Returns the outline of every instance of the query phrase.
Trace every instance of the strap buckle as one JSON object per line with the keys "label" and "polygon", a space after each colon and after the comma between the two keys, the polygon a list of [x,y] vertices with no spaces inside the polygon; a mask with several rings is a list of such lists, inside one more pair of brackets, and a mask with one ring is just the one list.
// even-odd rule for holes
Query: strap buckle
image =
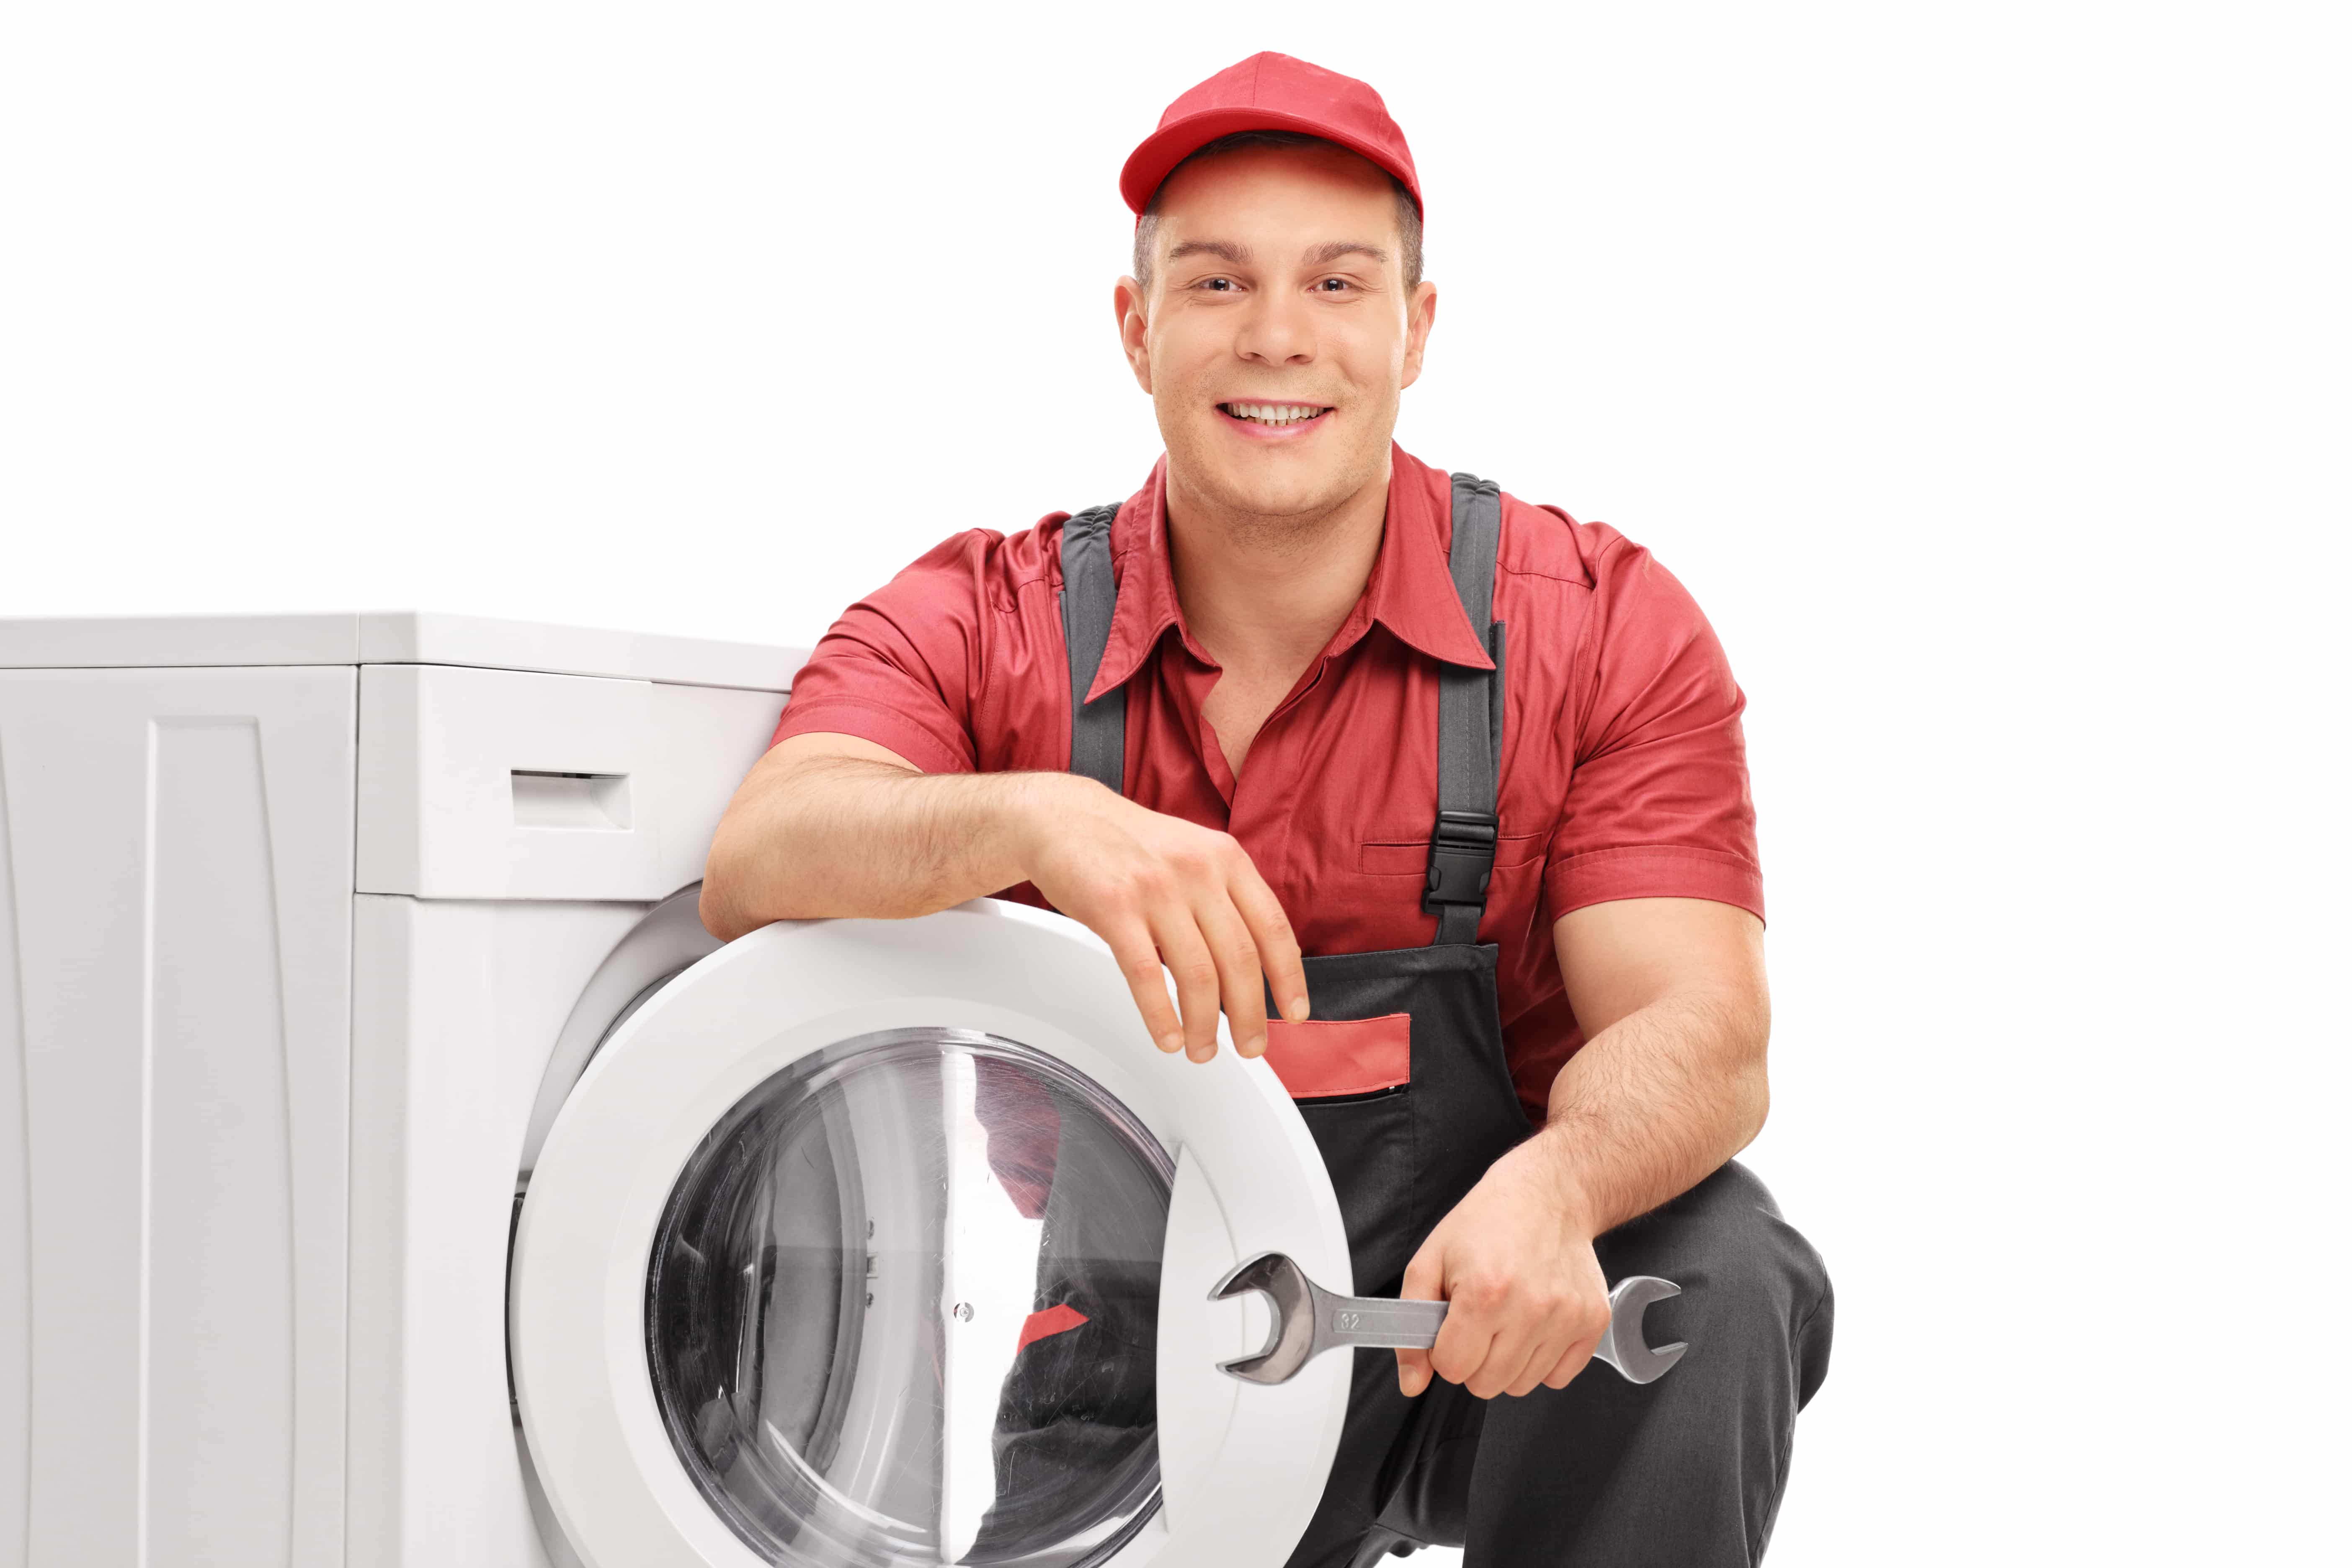
{"label": "strap buckle", "polygon": [[1493,869],[1499,820],[1493,812],[1441,810],[1433,833],[1423,906],[1424,913],[1440,913],[1439,905],[1483,905]]}

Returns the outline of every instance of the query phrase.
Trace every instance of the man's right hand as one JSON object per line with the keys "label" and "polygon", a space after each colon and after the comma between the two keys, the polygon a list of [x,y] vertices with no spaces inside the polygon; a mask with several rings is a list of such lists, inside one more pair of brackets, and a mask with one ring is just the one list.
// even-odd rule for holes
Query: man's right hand
{"label": "man's right hand", "polygon": [[[1265,994],[1270,990],[1284,1017],[1297,1022],[1309,1014],[1299,945],[1281,905],[1241,845],[1230,835],[1142,807],[1090,780],[1069,776],[1066,786],[1041,790],[1021,852],[1029,879],[1057,910],[1088,926],[1111,947],[1152,1037],[1168,1052],[1182,1049],[1196,1063],[1213,1056],[1220,1005],[1237,1048],[1244,1057],[1261,1056],[1266,1044]],[[1175,979],[1178,1007],[1171,1007],[1161,974],[1162,964]]]}
{"label": "man's right hand", "polygon": [[[1307,1017],[1307,995],[1298,944],[1278,900],[1232,836],[1142,807],[1088,778],[1055,772],[925,775],[898,753],[856,736],[815,731],[780,742],[753,768],[720,821],[707,868],[700,911],[711,933],[729,941],[772,920],[838,917],[904,918],[930,912],[1028,880],[1060,911],[1089,927],[1113,950],[1152,1038],[1201,1062],[1213,1057],[1221,1006],[1240,1053],[1255,1058],[1265,1050],[1268,990],[1287,1019]],[[1162,964],[1175,976],[1177,1005],[1171,1006]]]}

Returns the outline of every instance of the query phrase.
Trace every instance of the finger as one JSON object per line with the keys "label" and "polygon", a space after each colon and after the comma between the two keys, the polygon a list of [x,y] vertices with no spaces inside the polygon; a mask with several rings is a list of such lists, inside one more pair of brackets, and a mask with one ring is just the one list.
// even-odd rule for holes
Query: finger
{"label": "finger", "polygon": [[1448,1279],[1445,1292],[1451,1304],[1430,1352],[1431,1365],[1436,1374],[1458,1384],[1466,1384],[1484,1364],[1500,1325],[1493,1295],[1482,1287],[1467,1286],[1459,1279]]}
{"label": "finger", "polygon": [[1309,1015],[1309,1000],[1299,944],[1280,902],[1244,853],[1227,881],[1230,895],[1255,945],[1265,982],[1285,1020],[1304,1021]]}
{"label": "finger", "polygon": [[1265,990],[1256,948],[1233,904],[1215,890],[1196,912],[1218,973],[1223,1008],[1236,1049],[1244,1057],[1260,1057],[1265,1047]]}
{"label": "finger", "polygon": [[1544,1334],[1537,1337],[1529,1343],[1517,1368],[1504,1379],[1501,1393],[1512,1397],[1523,1397],[1540,1385],[1545,1375],[1555,1367],[1568,1347],[1565,1336]]}
{"label": "finger", "polygon": [[1486,1358],[1465,1384],[1468,1391],[1481,1399],[1493,1399],[1509,1391],[1526,1369],[1540,1344],[1540,1324],[1520,1321],[1522,1314],[1515,1312],[1506,1319],[1488,1344]]}
{"label": "finger", "polygon": [[1484,1364],[1493,1336],[1491,1329],[1480,1324],[1474,1316],[1456,1308],[1450,1310],[1429,1353],[1431,1368],[1435,1374],[1455,1384],[1465,1385]]}
{"label": "finger", "polygon": [[1563,1389],[1591,1363],[1592,1353],[1598,1343],[1598,1335],[1576,1341],[1542,1378],[1543,1385],[1555,1389]]}
{"label": "finger", "polygon": [[1140,921],[1107,932],[1099,932],[1109,944],[1144,1023],[1160,1050],[1171,1053],[1182,1049],[1184,1040],[1176,1011],[1170,1000],[1165,973],[1156,943]]}
{"label": "finger", "polygon": [[1153,930],[1162,962],[1174,977],[1181,1016],[1182,1047],[1194,1062],[1207,1061],[1215,1052],[1217,1023],[1220,1016],[1218,973],[1214,959],[1189,908],[1181,906],[1165,912],[1154,921]]}
{"label": "finger", "polygon": [[1546,1385],[1562,1389],[1590,1363],[1611,1322],[1611,1311],[1604,1284],[1596,1279],[1591,1295],[1580,1301],[1562,1307],[1560,1320],[1570,1325],[1561,1350],[1542,1379]]}
{"label": "finger", "polygon": [[1597,1338],[1597,1331],[1587,1332],[1577,1303],[1569,1297],[1538,1290],[1526,1304],[1527,1323],[1526,1353],[1504,1379],[1503,1392],[1517,1398],[1532,1392],[1558,1365],[1581,1337]]}
{"label": "finger", "polygon": [[[1438,1300],[1442,1275],[1442,1255],[1426,1245],[1411,1261],[1402,1281],[1401,1300]],[[1433,1376],[1429,1350],[1416,1348],[1397,1350],[1400,1389],[1407,1397],[1416,1396],[1426,1389]]]}

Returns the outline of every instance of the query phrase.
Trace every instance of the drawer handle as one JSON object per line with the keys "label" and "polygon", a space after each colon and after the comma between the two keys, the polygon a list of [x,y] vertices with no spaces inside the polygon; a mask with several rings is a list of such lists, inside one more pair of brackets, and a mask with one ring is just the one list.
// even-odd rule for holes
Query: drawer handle
{"label": "drawer handle", "polygon": [[514,822],[520,827],[602,831],[629,831],[631,825],[630,775],[514,770],[510,772]]}

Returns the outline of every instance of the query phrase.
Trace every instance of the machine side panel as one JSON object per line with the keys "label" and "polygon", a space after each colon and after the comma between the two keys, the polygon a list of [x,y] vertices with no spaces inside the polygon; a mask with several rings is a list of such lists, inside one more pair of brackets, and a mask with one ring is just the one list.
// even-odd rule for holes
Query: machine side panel
{"label": "machine side panel", "polygon": [[87,1564],[331,1563],[341,1562],[348,1000],[355,670],[331,668],[0,673],[0,778],[10,915],[0,1004],[16,1044],[17,1116],[0,1120],[0,1166],[22,1173],[25,1388],[0,1427],[24,1434],[23,1550],[29,1562]]}
{"label": "machine side panel", "polygon": [[544,1568],[548,1561],[531,1515],[509,1400],[506,1359],[506,1268],[519,1163],[541,1080],[569,1013],[602,962],[646,913],[644,905],[611,902],[511,903],[360,895],[355,901],[349,1568]]}
{"label": "machine side panel", "polygon": [[28,1568],[31,1443],[32,1338],[31,1321],[33,1286],[30,1224],[29,1142],[20,942],[10,841],[12,823],[6,783],[7,751],[5,717],[0,717],[0,1568]]}
{"label": "machine side panel", "polygon": [[714,826],[732,793],[765,749],[785,699],[778,693],[432,665],[373,665],[362,668],[357,886],[362,892],[435,899],[658,900],[701,876]]}

